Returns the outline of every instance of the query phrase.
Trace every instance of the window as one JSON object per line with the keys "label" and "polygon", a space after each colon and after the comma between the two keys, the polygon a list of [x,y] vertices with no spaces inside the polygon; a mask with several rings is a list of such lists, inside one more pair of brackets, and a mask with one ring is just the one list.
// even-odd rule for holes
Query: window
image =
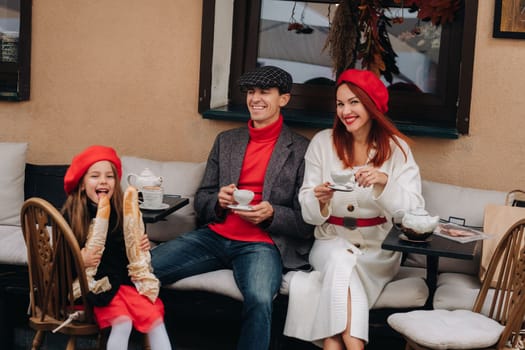
{"label": "window", "polygon": [[17,101],[29,99],[30,63],[31,31],[31,0],[0,0],[0,100],[10,100]]}
{"label": "window", "polygon": [[[259,64],[272,64],[280,66],[292,73],[295,82],[292,91],[293,96],[284,114],[288,121],[307,126],[327,127],[331,125],[335,109],[333,85],[334,78],[326,67],[326,53],[319,52],[318,56],[310,59],[307,65],[301,63],[298,74],[282,59],[275,61],[275,53],[279,47],[278,40],[272,40],[270,32],[275,30],[282,46],[300,45],[301,41],[313,39],[314,35],[304,33],[286,42],[284,32],[279,33],[276,28],[286,26],[294,20],[302,24],[309,12],[317,14],[317,18],[305,23],[306,28],[311,26],[316,36],[328,30],[328,15],[322,24],[323,9],[335,11],[335,0],[298,1],[274,0],[217,0],[204,2],[201,63],[201,85],[199,111],[207,117],[219,116],[225,120],[243,115],[244,96],[237,87],[237,80],[242,73],[255,67]],[[396,51],[399,55],[397,63],[403,73],[403,67],[413,66],[416,61],[425,75],[421,81],[417,83],[412,71],[392,82],[409,82],[410,84],[391,84],[390,93],[389,115],[403,132],[414,135],[429,135],[457,138],[459,133],[468,133],[476,19],[477,13],[477,0],[464,0],[464,7],[456,21],[424,32],[437,38],[437,45],[431,54],[416,53],[409,55]],[[403,29],[393,26],[389,32],[391,39],[399,39]],[[302,73],[313,65],[315,73],[313,77]],[[322,47],[325,39],[321,39],[321,45],[308,43],[302,47]],[[411,90],[404,88],[415,82],[418,89]],[[279,7],[272,16],[267,10],[272,7]],[[222,86],[222,98],[213,99]],[[406,16],[405,26],[416,20]],[[300,49],[295,46],[289,52],[296,54]],[[292,62],[297,58],[284,58]],[[217,74],[223,74],[223,79],[218,78]],[[391,11],[402,11],[393,7]],[[418,43],[424,38],[416,38]],[[427,21],[420,24],[428,26]],[[222,49],[223,55],[217,54]],[[215,22],[208,19],[215,18]]]}

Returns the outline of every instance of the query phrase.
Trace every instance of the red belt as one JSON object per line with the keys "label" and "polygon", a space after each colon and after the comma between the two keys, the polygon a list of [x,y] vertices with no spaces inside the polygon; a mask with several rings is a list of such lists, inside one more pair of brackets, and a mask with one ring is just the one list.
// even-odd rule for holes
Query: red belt
{"label": "red belt", "polygon": [[344,217],[340,217],[330,216],[327,221],[328,223],[343,226],[349,228],[353,230],[357,227],[365,227],[379,225],[387,222],[385,217],[364,218]]}

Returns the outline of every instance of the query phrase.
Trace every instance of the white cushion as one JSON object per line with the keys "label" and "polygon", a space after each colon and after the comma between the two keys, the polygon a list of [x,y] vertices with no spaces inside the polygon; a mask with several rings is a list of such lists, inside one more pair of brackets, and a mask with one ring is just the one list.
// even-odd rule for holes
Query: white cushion
{"label": "white cushion", "polygon": [[[373,308],[392,307],[402,308],[407,307],[420,307],[424,305],[429,295],[428,289],[423,278],[425,274],[424,269],[401,267],[400,271],[396,277],[385,288]],[[235,282],[232,271],[228,269],[224,269],[187,277],[164,287],[176,290],[197,290],[215,293],[225,295],[237,300],[243,301],[242,295]],[[288,295],[289,287],[289,281],[294,271],[286,273],[283,277],[280,289],[280,293],[284,295]]]}
{"label": "white cushion", "polygon": [[422,183],[422,193],[425,200],[425,209],[432,215],[439,215],[440,219],[448,220],[452,217],[457,217],[465,220],[464,224],[470,226],[483,227],[484,209],[488,203],[501,204],[505,203],[506,192],[471,188],[452,185],[423,180]]}
{"label": "white cushion", "polygon": [[429,295],[429,291],[424,279],[426,275],[426,270],[421,268],[409,267],[402,266],[400,270],[393,280],[386,285],[375,304],[373,305],[372,309],[385,308],[407,308],[420,307],[424,306]]}
{"label": "white cushion", "polygon": [[24,192],[25,170],[27,143],[0,143],[0,164],[2,164],[0,168],[0,199],[0,225],[20,225],[20,210],[24,201]]}
{"label": "white cushion", "polygon": [[[467,187],[464,187],[424,180],[422,182],[422,194],[425,199],[425,208],[432,215],[438,215],[441,219],[448,220],[454,220],[453,217],[465,220],[456,222],[478,227],[483,227],[484,213],[485,206],[490,203],[501,204],[505,203],[506,192],[479,189]],[[443,257],[439,259],[439,272],[457,272],[471,274],[478,274],[481,256],[480,257],[480,250],[473,260],[462,260]],[[405,264],[408,266],[426,267],[426,256],[418,254],[408,254]]]}
{"label": "white cushion", "polygon": [[480,289],[481,283],[477,276],[459,273],[442,273],[438,275],[437,283],[437,287],[448,285],[466,289]]}
{"label": "white cushion", "polygon": [[165,287],[168,288],[178,290],[198,290],[220,294],[242,301],[243,297],[235,282],[232,270],[226,269],[223,269],[187,277]]}
{"label": "white cushion", "polygon": [[[444,273],[449,272],[464,273],[462,274],[476,275],[479,273],[479,269],[481,258],[481,250],[476,250],[473,260],[456,259],[452,258],[440,257],[439,262],[438,271]],[[409,253],[405,262],[405,266],[420,267],[426,268],[426,255],[419,254],[415,254]]]}
{"label": "white cushion", "polygon": [[[243,302],[243,297],[234,279],[232,270],[228,269],[222,269],[214,271],[187,277],[164,287],[170,289],[187,291],[190,290],[199,290],[224,295]],[[283,276],[280,293],[287,295],[288,293],[289,280],[294,272],[292,270]]]}
{"label": "white cushion", "polygon": [[476,298],[479,292],[479,289],[475,289],[463,288],[457,286],[451,285],[444,285],[437,288],[434,295],[433,300],[433,309],[458,310],[456,309],[472,310]]}
{"label": "white cushion", "polygon": [[482,348],[490,346],[494,344],[498,341],[504,327],[497,322],[480,314],[465,310],[457,310],[453,311],[443,310],[418,310],[405,313],[396,313],[388,317],[387,322],[392,328],[406,337],[421,345],[434,349],[467,349]]}
{"label": "white cushion", "polygon": [[0,264],[27,265],[27,252],[25,243],[22,232],[21,227],[17,226],[0,226]]}
{"label": "white cushion", "polygon": [[162,184],[165,194],[174,194],[189,198],[190,203],[167,217],[165,221],[161,221],[154,224],[147,225],[147,232],[150,239],[157,241],[166,241],[175,238],[181,234],[190,231],[194,229],[196,224],[196,217],[193,206],[194,196],[200,184],[205,168],[206,162],[159,161],[129,156],[122,156],[122,161],[123,175],[121,184],[124,190],[128,186],[126,178],[129,173],[139,174],[145,168],[149,168],[154,174],[163,178]]}
{"label": "white cushion", "polygon": [[[434,295],[433,302],[434,309],[439,309],[454,310],[459,309],[472,310],[473,307],[481,286],[481,282],[477,276],[468,275],[459,273],[443,273],[438,276],[437,288]],[[481,314],[488,315],[491,307],[491,299],[494,294],[494,290],[489,288],[485,302],[481,310]]]}

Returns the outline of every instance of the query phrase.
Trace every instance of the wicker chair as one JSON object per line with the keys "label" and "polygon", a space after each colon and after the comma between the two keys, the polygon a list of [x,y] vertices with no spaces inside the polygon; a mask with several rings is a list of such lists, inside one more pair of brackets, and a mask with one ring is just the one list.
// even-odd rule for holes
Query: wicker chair
{"label": "wicker chair", "polygon": [[516,222],[502,237],[492,257],[486,274],[472,311],[466,310],[436,310],[414,311],[406,313],[397,313],[390,316],[387,321],[391,327],[403,335],[406,341],[406,349],[506,349],[506,345],[517,350],[525,314],[525,218]]}
{"label": "wicker chair", "polygon": [[[32,349],[40,349],[45,333],[56,329],[61,326],[58,332],[69,335],[67,349],[74,349],[76,344],[76,337],[80,336],[97,335],[100,331],[94,320],[92,311],[87,302],[86,297],[88,290],[84,266],[78,243],[70,227],[55,207],[48,202],[40,198],[29,198],[24,204],[21,211],[21,218],[22,228],[27,249],[29,276],[31,313],[29,320],[30,327],[36,331],[32,344]],[[81,296],[75,301],[72,296],[72,285],[76,278],[80,281]]]}

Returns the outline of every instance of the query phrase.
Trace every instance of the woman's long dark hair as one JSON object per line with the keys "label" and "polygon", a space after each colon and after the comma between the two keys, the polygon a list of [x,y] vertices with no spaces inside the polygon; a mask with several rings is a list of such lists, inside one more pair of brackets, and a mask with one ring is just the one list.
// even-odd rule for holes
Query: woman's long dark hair
{"label": "woman's long dark hair", "polygon": [[[381,113],[369,96],[359,87],[349,82],[344,82],[337,87],[337,90],[342,84],[346,84],[361,102],[368,112],[372,123],[371,129],[367,141],[369,153],[372,148],[376,149],[376,153],[370,161],[375,167],[379,167],[387,160],[391,157],[390,139],[402,150],[406,160],[407,155],[401,146],[397,137],[408,143],[411,141],[405,135],[400,132],[386,115]],[[336,114],[333,126],[333,142],[337,155],[342,161],[345,167],[356,166],[355,162],[353,148],[353,135],[347,131],[345,126]]]}
{"label": "woman's long dark hair", "polygon": [[[91,221],[91,217],[88,206],[90,201],[84,190],[81,190],[80,184],[83,182],[85,173],[80,180],[76,188],[68,195],[65,203],[61,210],[62,214],[67,220],[81,247],[83,247],[86,241]],[[124,196],[121,188],[117,170],[112,162],[111,165],[115,180],[115,185],[111,199],[110,197],[111,210],[115,212],[111,214],[116,216],[116,222],[115,226],[109,229],[110,233],[122,228],[123,222],[123,200]]]}

